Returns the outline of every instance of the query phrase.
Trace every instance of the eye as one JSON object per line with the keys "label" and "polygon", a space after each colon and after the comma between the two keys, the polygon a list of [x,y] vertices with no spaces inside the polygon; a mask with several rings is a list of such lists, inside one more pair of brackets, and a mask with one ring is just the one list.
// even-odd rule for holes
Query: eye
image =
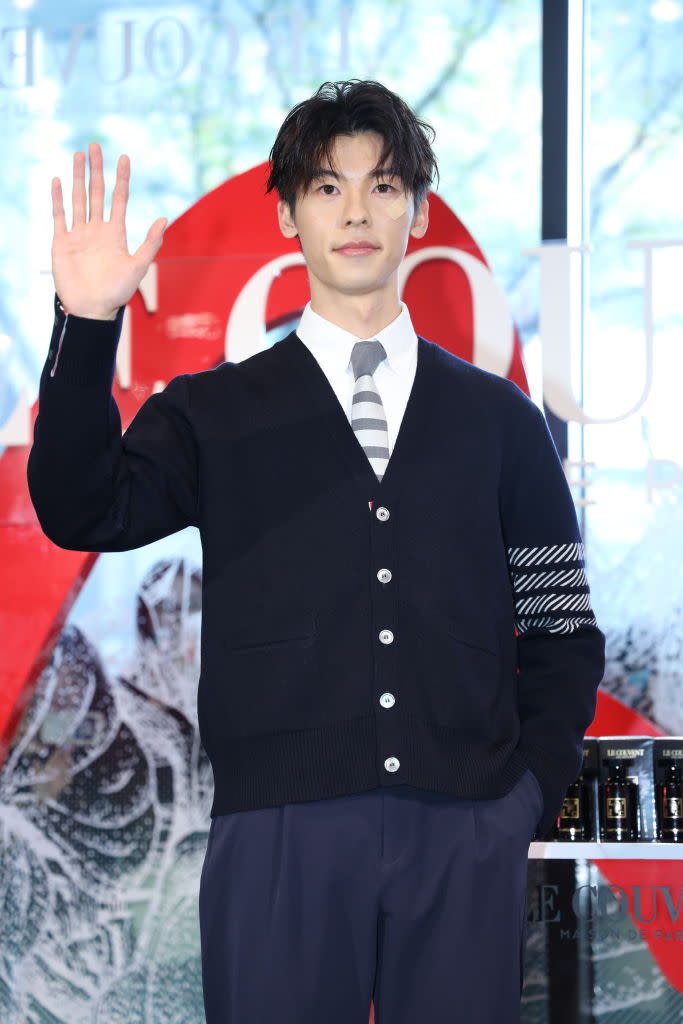
{"label": "eye", "polygon": [[[327,195],[332,195],[337,186],[330,183],[324,183],[317,188],[317,191]],[[376,188],[381,189],[383,194],[389,194],[397,190],[395,187],[387,182],[379,182],[376,186]],[[325,191],[329,189],[333,191]]]}

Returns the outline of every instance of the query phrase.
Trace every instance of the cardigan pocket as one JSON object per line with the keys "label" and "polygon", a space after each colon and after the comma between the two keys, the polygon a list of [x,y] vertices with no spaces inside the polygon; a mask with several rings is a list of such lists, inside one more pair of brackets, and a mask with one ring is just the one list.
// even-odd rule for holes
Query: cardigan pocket
{"label": "cardigan pocket", "polygon": [[231,652],[260,652],[300,646],[311,646],[314,640],[315,630],[313,614],[306,614],[287,617],[283,619],[252,623],[238,627],[227,627],[225,635],[227,649]]}
{"label": "cardigan pocket", "polygon": [[454,618],[427,602],[403,599],[401,603],[406,614],[411,617],[420,631],[424,633],[431,633],[435,631],[448,635],[463,645],[484,651],[496,658],[499,654],[499,644],[496,632],[492,629],[488,629],[481,624],[476,624],[471,621],[465,623]]}
{"label": "cardigan pocket", "polygon": [[402,695],[411,712],[467,741],[493,743],[509,741],[510,723],[514,715],[514,676],[506,671],[498,637],[495,632],[458,622],[443,613],[423,603],[419,605],[404,599],[401,603],[401,627],[399,638],[401,651]]}
{"label": "cardigan pocket", "polygon": [[220,716],[222,733],[227,736],[242,737],[305,728],[311,724],[314,713],[310,698],[314,694],[317,663],[313,613],[299,613],[226,628],[222,641],[223,682],[216,694],[214,712]]}

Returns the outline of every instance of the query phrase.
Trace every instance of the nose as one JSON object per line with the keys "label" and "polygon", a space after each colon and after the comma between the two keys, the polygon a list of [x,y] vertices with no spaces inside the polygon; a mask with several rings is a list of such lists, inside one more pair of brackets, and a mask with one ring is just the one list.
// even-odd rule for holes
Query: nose
{"label": "nose", "polygon": [[345,225],[356,224],[367,224],[369,221],[369,209],[367,203],[367,198],[362,188],[358,189],[349,188],[346,192],[342,213],[343,219]]}

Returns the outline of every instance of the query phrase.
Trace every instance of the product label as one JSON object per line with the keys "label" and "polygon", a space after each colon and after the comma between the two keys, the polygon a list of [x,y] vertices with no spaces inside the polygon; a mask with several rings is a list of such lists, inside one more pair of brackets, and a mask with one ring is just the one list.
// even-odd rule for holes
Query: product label
{"label": "product label", "polygon": [[616,797],[612,798],[607,798],[607,816],[613,818],[626,818],[627,812],[627,802],[625,797]]}
{"label": "product label", "polygon": [[572,798],[568,797],[563,800],[562,812],[561,816],[565,818],[579,819],[580,815],[580,802],[578,798]]}
{"label": "product label", "polygon": [[615,757],[624,758],[634,758],[644,755],[644,748],[617,749],[613,748],[608,748],[607,753],[607,757],[617,758]]}
{"label": "product label", "polygon": [[665,800],[664,816],[668,818],[676,818],[680,819],[683,815],[683,799],[680,797],[670,797]]}

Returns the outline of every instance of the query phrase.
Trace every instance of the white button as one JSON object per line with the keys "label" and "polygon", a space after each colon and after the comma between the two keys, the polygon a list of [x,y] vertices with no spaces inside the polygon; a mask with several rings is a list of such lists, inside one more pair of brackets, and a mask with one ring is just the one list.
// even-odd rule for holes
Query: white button
{"label": "white button", "polygon": [[384,707],[388,708],[394,706],[395,702],[394,695],[388,692],[386,692],[381,695],[379,699],[379,703]]}
{"label": "white button", "polygon": [[400,762],[397,758],[392,756],[386,759],[384,763],[385,769],[390,772],[396,772],[400,766]]}
{"label": "white button", "polygon": [[376,516],[379,520],[384,521],[388,520],[390,513],[387,507],[379,506],[376,511]]}
{"label": "white button", "polygon": [[389,644],[393,642],[394,636],[393,632],[389,629],[385,629],[380,631],[379,636],[380,641],[384,644]]}
{"label": "white button", "polygon": [[377,571],[377,578],[383,583],[389,582],[392,578],[392,574],[390,570],[384,568]]}

